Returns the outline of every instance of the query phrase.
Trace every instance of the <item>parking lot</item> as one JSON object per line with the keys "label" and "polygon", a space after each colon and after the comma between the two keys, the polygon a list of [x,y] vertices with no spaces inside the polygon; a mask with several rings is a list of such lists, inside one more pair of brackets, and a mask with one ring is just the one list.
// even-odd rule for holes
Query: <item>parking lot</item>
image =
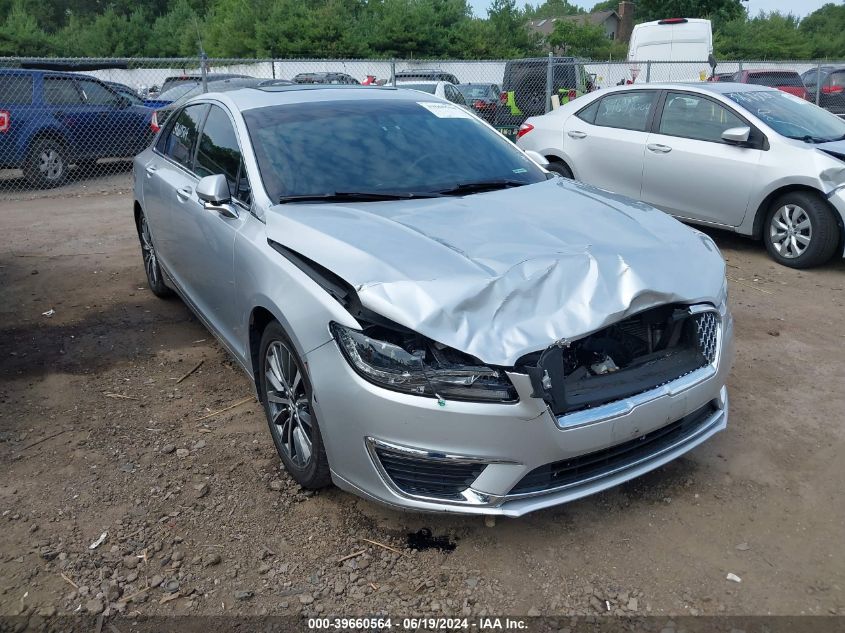
{"label": "parking lot", "polygon": [[[301,490],[282,470],[260,406],[252,399],[248,379],[179,300],[157,300],[146,288],[125,173],[59,190],[10,194],[0,199],[0,427],[0,613],[123,612],[149,614],[291,613],[526,614],[845,614],[845,551],[842,547],[845,417],[845,264],[840,258],[819,269],[801,272],[774,264],[759,244],[718,232],[711,233],[728,261],[731,306],[736,320],[737,356],[729,382],[731,419],[727,430],[681,459],[628,484],[562,507],[488,525],[480,518],[396,513],[332,488],[315,494]],[[410,550],[408,535],[426,528],[455,548]]]}

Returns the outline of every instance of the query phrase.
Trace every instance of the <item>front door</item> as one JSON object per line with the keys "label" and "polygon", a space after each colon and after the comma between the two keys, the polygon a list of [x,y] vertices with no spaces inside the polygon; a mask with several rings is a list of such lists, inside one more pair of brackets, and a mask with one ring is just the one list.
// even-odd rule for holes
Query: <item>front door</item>
{"label": "front door", "polygon": [[647,140],[643,172],[642,200],[681,218],[738,227],[746,214],[762,151],[752,146],[739,146],[722,141],[721,135],[726,129],[750,126],[728,108],[714,100],[699,94],[668,91],[660,119]]}

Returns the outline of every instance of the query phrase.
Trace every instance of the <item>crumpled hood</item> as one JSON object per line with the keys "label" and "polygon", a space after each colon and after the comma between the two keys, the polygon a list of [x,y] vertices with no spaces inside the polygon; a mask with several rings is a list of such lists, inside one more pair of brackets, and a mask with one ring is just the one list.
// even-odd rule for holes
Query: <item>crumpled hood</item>
{"label": "crumpled hood", "polygon": [[475,195],[406,201],[345,204],[287,204],[274,207],[266,215],[268,237],[331,270],[355,288],[363,306],[432,339],[472,355],[491,365],[509,366],[526,353],[542,350],[558,340],[582,337],[630,314],[667,302],[716,301],[724,280],[724,261],[711,239],[645,204],[557,177],[544,183]]}

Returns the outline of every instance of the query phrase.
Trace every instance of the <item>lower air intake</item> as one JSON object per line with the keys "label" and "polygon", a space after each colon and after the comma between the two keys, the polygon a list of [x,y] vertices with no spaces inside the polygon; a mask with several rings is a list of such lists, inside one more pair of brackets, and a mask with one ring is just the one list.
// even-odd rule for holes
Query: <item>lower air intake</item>
{"label": "lower air intake", "polygon": [[375,451],[383,469],[396,488],[409,495],[429,497],[447,500],[463,500],[461,492],[470,487],[487,465],[482,463],[457,463],[449,459],[419,458],[378,446]]}

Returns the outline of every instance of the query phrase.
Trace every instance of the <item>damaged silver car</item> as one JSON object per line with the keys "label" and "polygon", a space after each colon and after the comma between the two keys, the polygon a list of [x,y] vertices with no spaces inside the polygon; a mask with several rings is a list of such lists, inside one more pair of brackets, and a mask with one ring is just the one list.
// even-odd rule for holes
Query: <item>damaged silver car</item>
{"label": "damaged silver car", "polygon": [[335,485],[376,501],[412,510],[517,516],[591,494],[648,472],[694,448],[727,426],[728,405],[725,383],[732,359],[732,328],[723,260],[713,240],[646,205],[551,175],[473,114],[431,95],[387,88],[301,86],[253,88],[199,96],[174,113],[151,147],[135,159],[135,215],[149,287],[160,297],[176,291],[246,370],[265,409],[272,438],[287,470],[305,488]]}

